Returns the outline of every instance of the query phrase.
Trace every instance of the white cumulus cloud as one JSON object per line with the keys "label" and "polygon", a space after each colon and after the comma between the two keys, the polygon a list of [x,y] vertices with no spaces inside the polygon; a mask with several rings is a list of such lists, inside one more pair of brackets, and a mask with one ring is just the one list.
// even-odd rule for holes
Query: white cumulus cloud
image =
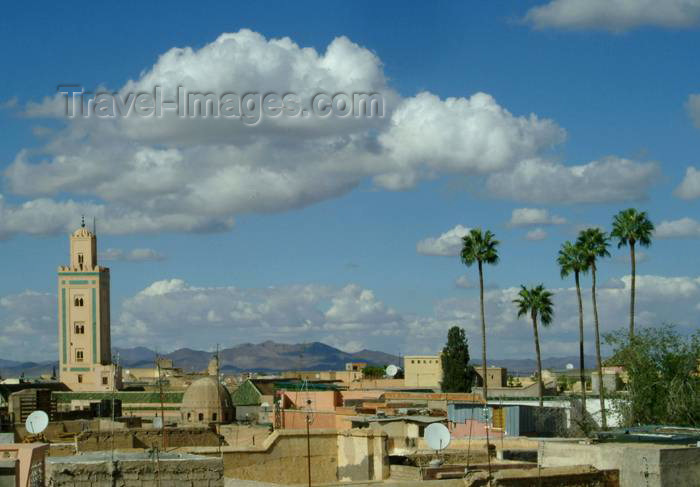
{"label": "white cumulus cloud", "polygon": [[367,181],[385,190],[405,190],[422,181],[457,173],[479,180],[486,178],[493,196],[527,202],[548,200],[542,189],[514,184],[509,175],[528,176],[535,160],[539,179],[556,180],[554,201],[625,200],[646,195],[651,167],[631,161],[596,162],[581,166],[567,166],[542,159],[544,153],[566,141],[566,131],[553,121],[533,114],[514,115],[485,92],[444,99],[428,92],[401,98],[387,81],[381,59],[370,50],[344,37],[335,38],[323,51],[301,46],[289,38],[270,39],[246,29],[223,35],[200,48],[174,48],[165,52],[148,68],[114,91],[120,96],[161,87],[164,99],[169,99],[178,85],[189,90],[219,94],[227,91],[294,92],[304,100],[319,92],[380,93],[384,100],[384,117],[265,118],[253,127],[238,120],[178,117],[175,112],[166,112],[160,117],[125,116],[113,119],[64,118],[65,100],[59,94],[25,106],[25,115],[63,119],[65,125],[43,135],[41,147],[20,150],[4,172],[5,191],[18,199],[0,201],[0,238],[22,233],[55,234],[71,230],[81,214],[97,216],[102,233],[117,234],[170,231],[174,232],[221,231],[231,229],[240,214],[282,212],[303,207],[346,194]]}
{"label": "white cumulus cloud", "polygon": [[655,232],[655,236],[659,238],[695,238],[700,237],[700,222],[692,218],[686,217],[676,220],[665,220],[656,226]]}
{"label": "white cumulus cloud", "polygon": [[[114,346],[124,347],[142,345],[166,351],[184,347],[207,350],[217,343],[260,342],[270,340],[287,343],[323,341],[345,350],[371,349],[395,352],[398,348],[406,353],[434,353],[442,349],[448,328],[452,326],[465,327],[475,359],[479,354],[480,322],[478,293],[462,293],[457,297],[437,300],[431,313],[417,315],[387,306],[374,291],[356,284],[341,286],[302,284],[263,288],[243,288],[232,286],[193,286],[180,278],[154,282],[113,309],[112,334]],[[56,294],[26,291],[0,297],[0,357],[17,360],[51,360],[57,357]],[[663,276],[637,275],[637,322],[639,327],[675,323],[682,333],[696,331],[700,313],[700,276]],[[513,301],[520,288],[486,288],[485,297],[489,354],[493,359],[534,357],[531,324],[525,319],[518,319]],[[545,356],[577,355],[578,351],[578,331],[577,304],[573,279],[562,281],[562,286],[554,288],[555,317],[551,327],[540,330]],[[611,277],[599,289],[598,300],[602,333],[627,327],[631,276]],[[589,277],[583,279],[584,314],[587,352],[594,350]]]}
{"label": "white cumulus cloud", "polygon": [[611,156],[606,158],[579,165],[566,165],[541,159],[531,159],[522,161],[511,171],[493,174],[487,178],[487,191],[489,196],[539,204],[554,203],[602,203],[641,200],[647,198],[649,190],[659,172],[658,164],[650,162],[643,163]]}
{"label": "white cumulus cloud", "polygon": [[458,225],[436,237],[428,237],[418,242],[416,248],[418,253],[423,255],[438,256],[458,256],[462,246],[462,238],[469,233],[470,229],[458,223]]}
{"label": "white cumulus cloud", "polygon": [[693,166],[687,168],[684,178],[680,185],[674,190],[674,194],[678,197],[686,200],[695,199],[700,197],[700,171]]}
{"label": "white cumulus cloud", "polygon": [[700,94],[690,94],[686,102],[685,107],[695,126],[695,127],[700,128]]}
{"label": "white cumulus cloud", "polygon": [[542,225],[560,225],[566,223],[566,219],[559,216],[550,214],[548,210],[539,208],[517,208],[512,211],[511,219],[509,220],[508,225],[513,227]]}
{"label": "white cumulus cloud", "polygon": [[127,251],[116,248],[108,248],[107,250],[100,254],[100,258],[106,260],[118,261],[122,260],[129,261],[153,261],[162,260],[166,257],[152,249],[146,248],[138,248]]}
{"label": "white cumulus cloud", "polygon": [[525,21],[538,29],[548,28],[574,30],[585,30],[590,29],[623,32],[646,26],[652,26],[672,29],[677,28],[689,28],[700,24],[700,0],[552,0],[547,3],[531,8],[525,16]]}
{"label": "white cumulus cloud", "polygon": [[543,229],[539,227],[534,229],[527,232],[525,236],[525,239],[533,241],[537,241],[545,239],[547,236],[547,232]]}

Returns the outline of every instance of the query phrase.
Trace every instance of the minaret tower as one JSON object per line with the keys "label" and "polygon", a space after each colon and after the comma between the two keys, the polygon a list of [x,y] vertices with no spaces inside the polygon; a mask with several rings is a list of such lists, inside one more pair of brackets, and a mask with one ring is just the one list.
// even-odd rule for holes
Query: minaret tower
{"label": "minaret tower", "polygon": [[110,312],[110,269],[97,265],[97,250],[95,234],[87,229],[83,218],[81,226],[70,237],[70,265],[58,267],[59,378],[72,390],[81,391],[106,391],[121,387],[121,376],[119,368],[111,363]]}

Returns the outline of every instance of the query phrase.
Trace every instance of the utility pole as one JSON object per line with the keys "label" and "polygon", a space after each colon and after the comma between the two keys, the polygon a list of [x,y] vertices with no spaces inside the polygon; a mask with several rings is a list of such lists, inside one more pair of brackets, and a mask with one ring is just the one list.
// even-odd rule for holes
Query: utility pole
{"label": "utility pole", "polygon": [[156,362],[158,374],[159,391],[160,399],[160,413],[161,417],[162,439],[162,448],[164,452],[167,445],[166,436],[166,432],[164,414],[164,407],[163,386],[162,381],[160,361],[160,357],[156,354]]}
{"label": "utility pole", "polygon": [[307,460],[308,482],[308,487],[311,487],[311,466],[310,443],[310,430],[311,416],[310,412],[311,406],[311,400],[307,398],[307,406],[308,408],[306,416],[306,422],[307,444]]}

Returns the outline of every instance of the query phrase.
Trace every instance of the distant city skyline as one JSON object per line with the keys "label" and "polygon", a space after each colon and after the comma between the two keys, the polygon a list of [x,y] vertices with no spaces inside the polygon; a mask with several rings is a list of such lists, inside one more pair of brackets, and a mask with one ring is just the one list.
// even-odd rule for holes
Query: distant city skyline
{"label": "distant city skyline", "polygon": [[[460,238],[470,228],[490,229],[500,241],[500,264],[485,269],[489,355],[497,359],[534,357],[530,323],[517,319],[513,300],[520,284],[544,284],[555,293],[555,322],[541,333],[543,357],[578,354],[577,313],[573,279],[561,279],[555,260],[560,245],[589,225],[609,230],[614,213],[631,206],[648,212],[657,229],[651,246],[637,254],[637,326],[675,323],[683,333],[697,329],[700,316],[700,267],[696,250],[700,236],[700,68],[696,62],[700,31],[700,6],[680,12],[676,2],[660,2],[656,9],[617,10],[614,2],[528,0],[492,3],[454,2],[437,9],[425,4],[356,2],[336,5],[331,12],[321,3],[251,5],[244,8],[203,1],[194,12],[182,1],[166,9],[144,4],[138,12],[96,9],[88,13],[55,3],[43,3],[38,15],[9,5],[0,23],[6,63],[0,107],[0,248],[4,278],[0,280],[0,359],[40,361],[58,359],[56,267],[68,264],[68,236],[85,218],[89,228],[96,219],[99,264],[111,268],[113,347],[144,346],[166,352],[182,347],[206,350],[268,340],[285,343],[323,342],[350,353],[365,348],[396,354],[434,354],[442,348],[450,326],[464,327],[471,344],[472,362],[479,362],[478,274],[458,261]],[[164,117],[66,118],[57,86],[70,84],[124,94],[182,85],[201,92],[294,93],[309,101],[318,93],[381,93],[386,104],[386,117],[265,117],[250,127],[239,120]],[[603,333],[626,327],[630,274],[628,250],[611,244],[611,258],[599,262],[599,303]],[[586,353],[593,352],[590,276],[583,276]]]}

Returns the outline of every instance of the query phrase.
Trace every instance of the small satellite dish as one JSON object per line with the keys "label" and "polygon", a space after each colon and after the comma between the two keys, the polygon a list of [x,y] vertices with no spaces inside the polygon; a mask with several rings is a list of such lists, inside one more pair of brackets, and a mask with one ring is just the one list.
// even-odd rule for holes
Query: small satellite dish
{"label": "small satellite dish", "polygon": [[388,377],[395,377],[399,370],[397,366],[392,364],[387,366],[385,372]]}
{"label": "small satellite dish", "polygon": [[36,410],[28,416],[25,424],[27,432],[36,435],[41,434],[45,430],[48,425],[49,421],[49,417],[44,411],[40,410]]}
{"label": "small satellite dish", "polygon": [[566,369],[568,370],[572,370],[574,369],[574,365],[570,363],[566,364]]}
{"label": "small satellite dish", "polygon": [[260,404],[261,408],[265,410],[269,408],[270,406],[268,402],[264,402],[261,405]]}
{"label": "small satellite dish", "polygon": [[424,434],[424,438],[429,447],[434,450],[441,450],[447,448],[451,439],[449,430],[442,423],[433,423],[426,427]]}

